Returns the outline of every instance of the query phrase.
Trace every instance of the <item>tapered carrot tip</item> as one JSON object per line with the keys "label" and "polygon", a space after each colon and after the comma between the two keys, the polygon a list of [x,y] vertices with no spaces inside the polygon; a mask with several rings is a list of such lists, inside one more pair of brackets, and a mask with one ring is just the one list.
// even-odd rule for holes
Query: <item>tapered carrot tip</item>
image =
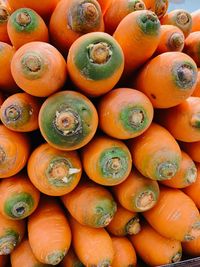
{"label": "tapered carrot tip", "polygon": [[172,34],[169,40],[169,47],[173,50],[174,50],[178,49],[184,45],[184,36],[180,33],[176,32]]}

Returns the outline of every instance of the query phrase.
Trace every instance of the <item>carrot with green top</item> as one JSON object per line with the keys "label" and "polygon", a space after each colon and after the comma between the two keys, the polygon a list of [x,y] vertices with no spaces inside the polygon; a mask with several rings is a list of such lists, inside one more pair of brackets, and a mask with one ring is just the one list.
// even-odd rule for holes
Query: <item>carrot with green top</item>
{"label": "carrot with green top", "polygon": [[0,41],[3,42],[10,44],[10,41],[7,30],[7,24],[10,16],[12,12],[7,0],[5,2],[4,0],[0,0]]}
{"label": "carrot with green top", "polygon": [[75,253],[73,247],[72,249],[72,245],[64,258],[60,264],[60,267],[84,267],[84,266],[80,261]]}
{"label": "carrot with green top", "polygon": [[181,145],[184,151],[191,157],[193,161],[198,162],[200,163],[200,141],[196,141],[198,142],[187,142],[183,143],[182,141]]}
{"label": "carrot with green top", "polygon": [[200,68],[198,68],[197,79],[196,85],[194,90],[192,94],[192,96],[199,97],[200,97]]}
{"label": "carrot with green top", "polygon": [[200,31],[200,9],[198,9],[196,10],[192,12],[191,11],[192,23],[192,27],[191,32],[193,32]]}
{"label": "carrot with green top", "polygon": [[168,7],[169,3],[169,0],[143,0],[146,6],[146,8],[154,12],[155,12],[155,13],[158,17],[160,20],[167,12]]}
{"label": "carrot with green top", "polygon": [[111,90],[115,86],[119,80],[122,74],[124,67],[124,57],[123,52],[120,46],[117,42],[113,37],[106,33],[98,32],[92,32],[84,35],[77,39],[70,47],[67,59],[67,64],[69,75],[73,82],[78,88],[81,91],[85,94],[91,97],[96,97],[104,94]]}
{"label": "carrot with green top", "polygon": [[196,32],[194,32],[190,33],[186,39],[185,38],[184,52],[190,56],[196,63],[199,68],[200,66],[200,31]]}

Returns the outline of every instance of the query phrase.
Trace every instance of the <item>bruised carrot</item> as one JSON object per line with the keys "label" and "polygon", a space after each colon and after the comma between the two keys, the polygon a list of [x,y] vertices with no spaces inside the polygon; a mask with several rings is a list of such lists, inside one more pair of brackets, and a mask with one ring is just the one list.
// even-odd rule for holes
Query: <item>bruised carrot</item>
{"label": "bruised carrot", "polygon": [[[191,57],[183,53],[179,52],[167,52],[159,55],[153,58],[148,62],[146,63],[138,74],[134,82],[134,87],[142,92],[148,96],[152,103],[155,108],[167,108],[175,106],[179,104],[191,95],[194,91],[197,79],[197,74],[198,70],[196,64]],[[162,84],[162,90],[160,89]],[[159,70],[159,76],[158,73],[158,68]]]}
{"label": "bruised carrot", "polygon": [[185,37],[184,36],[183,32],[176,26],[172,25],[161,25],[161,34],[160,41],[157,48],[155,53],[158,54],[159,54],[172,51],[177,51],[181,52],[183,50]]}
{"label": "bruised carrot", "polygon": [[5,100],[1,106],[0,113],[0,117],[3,124],[8,128],[14,131],[21,132],[27,132],[35,130],[39,127],[38,124],[38,116],[41,104],[40,103],[36,98],[26,93],[17,93],[12,95]]}
{"label": "bruised carrot", "polygon": [[169,3],[169,0],[143,0],[146,6],[146,8],[154,12],[155,12],[155,13],[158,17],[160,20],[167,12],[168,7]]}
{"label": "bruised carrot", "polygon": [[77,185],[81,177],[82,171],[81,161],[80,160],[77,151],[64,151],[58,150],[52,147],[47,143],[39,146],[33,151],[28,161],[27,170],[28,168],[28,174],[31,181],[38,190],[47,195],[58,196],[66,194],[72,191]]}
{"label": "bruised carrot", "polygon": [[191,257],[196,257],[200,255],[200,237],[199,237],[194,240],[192,240],[188,242],[182,242],[183,253],[186,255],[193,256]]}
{"label": "bruised carrot", "polygon": [[112,189],[115,196],[119,203],[125,208],[130,211],[137,212],[143,212],[150,209],[154,206],[155,206],[158,200],[159,196],[159,187],[157,181],[154,181],[143,176],[138,172],[134,169],[130,174],[128,178],[122,183],[113,187]]}
{"label": "bruised carrot", "polygon": [[200,219],[199,212],[195,204],[190,197],[189,197],[179,189],[174,189],[160,186],[160,194],[159,199],[156,205],[151,209],[142,214],[149,223],[158,233],[167,238],[173,239],[181,241],[188,241],[192,240],[196,238],[200,235]]}
{"label": "bruised carrot", "polygon": [[114,33],[113,36],[119,44],[123,50],[125,59],[124,76],[131,74],[134,70],[138,68],[152,56],[156,49],[158,45],[160,37],[160,23],[158,18],[152,11],[144,10],[140,10],[131,13],[126,16],[119,24]]}
{"label": "bruised carrot", "polygon": [[188,37],[185,40],[184,52],[190,56],[194,60],[198,67],[200,67],[200,31],[196,32],[194,32],[190,33]]}
{"label": "bruised carrot", "polygon": [[64,258],[60,264],[60,267],[84,267],[84,266],[80,261],[75,253],[73,247],[72,249],[72,245]]}
{"label": "bruised carrot", "polygon": [[197,176],[197,169],[194,162],[193,161],[188,154],[187,154],[183,151],[181,151],[182,157],[180,168],[178,172],[177,172],[175,176],[168,180],[159,181],[162,182],[160,183],[169,187],[176,188],[183,188],[187,187],[192,184],[195,183]]}
{"label": "bruised carrot", "polygon": [[8,256],[4,255],[0,255],[0,267],[6,267],[8,262]]}
{"label": "bruised carrot", "polygon": [[103,187],[92,182],[85,182],[80,184],[71,192],[61,197],[63,203],[72,216],[77,220],[80,224],[92,227],[98,228],[107,226],[111,221],[117,209],[117,206],[111,194],[108,190]]}
{"label": "bruised carrot", "polygon": [[78,257],[85,266],[90,267],[94,266],[103,267],[108,267],[112,266],[113,256],[114,258],[114,252],[111,238],[104,228],[93,228],[79,224],[76,220],[70,217],[70,225],[72,232],[72,243],[75,251]]}
{"label": "bruised carrot", "polygon": [[183,143],[181,143],[181,147],[182,146],[184,151],[191,157],[193,161],[198,162],[200,163],[200,141],[196,142],[192,142],[188,143],[189,142],[185,143],[187,142]]}
{"label": "bruised carrot", "polygon": [[98,0],[100,6],[102,11],[103,16],[112,3],[112,0]]}
{"label": "bruised carrot", "polygon": [[150,125],[152,121],[154,112],[153,107],[147,96],[137,90],[132,89],[128,88],[120,88],[111,91],[104,96],[103,96],[98,105],[99,123],[100,128],[107,134],[113,137],[120,139],[128,139],[133,138],[143,133]]}
{"label": "bruised carrot", "polygon": [[122,74],[124,66],[124,57],[122,49],[113,37],[106,33],[96,32],[92,32],[84,35],[77,39],[70,47],[67,59],[67,65],[70,77],[75,85],[82,91],[87,95],[92,97],[96,97],[106,93],[112,89],[116,84],[119,80]]}
{"label": "bruised carrot", "polygon": [[64,213],[56,199],[51,197],[43,196],[36,211],[29,217],[28,224],[28,236],[31,248],[37,260],[43,263],[55,265],[60,263],[66,254],[70,246],[71,242],[71,231],[69,226],[68,221]]}
{"label": "bruised carrot", "polygon": [[24,220],[20,220],[16,221],[8,219],[5,217],[0,213],[0,255],[6,255],[10,254],[21,241],[25,233],[26,226]]}
{"label": "bruised carrot", "polygon": [[172,178],[177,173],[180,168],[181,160],[182,159],[180,147],[172,135],[163,127],[153,122],[150,127],[141,135],[137,137],[130,140],[129,144],[129,148],[131,152],[132,156],[133,162],[137,169],[145,176],[151,179],[156,180],[164,180]]}
{"label": "bruised carrot", "polygon": [[23,45],[29,42],[35,41],[39,41],[48,42],[49,38],[48,37],[48,30],[46,25],[42,18],[33,10],[28,8],[21,8],[12,13],[8,21],[7,29],[9,37],[13,46],[17,49]]}
{"label": "bruised carrot", "polygon": [[199,97],[200,97],[200,68],[198,68],[197,79],[197,80],[194,91],[193,90],[192,96]]}
{"label": "bruised carrot", "polygon": [[24,168],[28,160],[28,159],[30,152],[30,142],[27,135],[24,133],[19,133],[12,131],[8,129],[4,126],[0,124],[0,178],[6,178],[16,174]]}
{"label": "bruised carrot", "polygon": [[[150,266],[155,266],[174,263],[180,261],[182,256],[182,249],[180,241],[165,238],[153,229],[150,225],[145,222],[145,223],[142,224],[141,232],[134,236],[129,237],[136,251],[143,261]],[[159,220],[159,216],[158,214],[158,218]]]}
{"label": "bruised carrot", "polygon": [[66,80],[67,76],[67,72],[65,59],[63,57],[57,49],[48,43],[36,41],[37,42],[31,42],[24,45],[17,50],[12,60],[11,65],[11,71],[14,79],[18,86],[26,92],[34,96],[43,97],[49,96],[59,90],[64,84]]}
{"label": "bruised carrot", "polygon": [[192,27],[191,32],[200,31],[200,9],[198,9],[196,10],[191,13],[192,21]]}
{"label": "bruised carrot", "polygon": [[138,10],[142,10],[146,9],[145,5],[143,0],[131,0],[133,1],[125,0],[118,0],[117,2],[114,0],[112,0],[112,1],[107,10],[104,16],[105,30],[107,33],[112,34],[113,34],[116,29],[118,25],[124,17],[130,13]]}
{"label": "bruised carrot", "polygon": [[135,250],[130,241],[125,237],[111,237],[112,241],[114,250],[114,258],[112,263],[112,267],[118,267],[127,266],[131,267],[136,266],[137,260],[137,258]]}
{"label": "bruised carrot", "polygon": [[0,41],[3,42],[10,44],[10,41],[7,30],[7,24],[10,16],[12,12],[7,0],[0,0]]}
{"label": "bruised carrot", "polygon": [[125,180],[128,176],[131,170],[132,166],[132,161],[130,152],[126,145],[122,141],[106,136],[95,136],[90,143],[83,147],[82,152],[82,161],[83,167],[86,173],[90,179],[99,184],[112,186],[120,183]]}
{"label": "bruised carrot", "polygon": [[102,13],[101,8],[97,0],[61,0],[52,14],[49,26],[51,41],[63,54],[67,54],[68,51],[72,44],[81,36],[86,33],[100,31],[104,32],[104,25]]}
{"label": "bruised carrot", "polygon": [[128,234],[130,235],[135,234],[137,234],[140,230],[141,229],[140,224],[140,220],[138,214],[135,212],[127,210],[118,203],[117,206],[117,210],[113,218],[107,227],[108,232],[116,236],[124,236]]}
{"label": "bruised carrot", "polygon": [[71,91],[65,91],[59,92],[46,99],[41,108],[39,114],[39,124],[40,130],[43,136],[49,144],[58,149],[63,150],[75,150],[82,147],[88,143],[93,137],[97,129],[98,123],[98,115],[96,110],[92,102],[88,98],[81,94],[77,92]]}

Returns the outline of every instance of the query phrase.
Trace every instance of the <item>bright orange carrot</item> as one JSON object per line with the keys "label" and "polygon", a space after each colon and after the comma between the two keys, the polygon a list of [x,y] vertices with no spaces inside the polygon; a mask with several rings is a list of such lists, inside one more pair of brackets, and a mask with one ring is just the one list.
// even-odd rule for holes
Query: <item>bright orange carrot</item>
{"label": "bright orange carrot", "polygon": [[0,41],[3,42],[10,43],[10,41],[7,30],[7,23],[11,14],[11,9],[9,5],[7,0],[0,0]]}
{"label": "bright orange carrot", "polygon": [[191,256],[196,257],[200,255],[200,237],[199,237],[194,240],[187,242],[182,242],[183,253],[186,255],[187,255]]}
{"label": "bright orange carrot", "polygon": [[15,131],[20,132],[27,132],[35,130],[39,127],[38,124],[38,116],[41,104],[40,103],[37,98],[34,97],[26,93],[16,93],[18,94],[14,94],[7,98],[1,106],[0,113],[0,117],[3,124],[8,128]]}
{"label": "bright orange carrot", "polygon": [[48,42],[49,38],[48,37],[48,30],[46,25],[42,18],[33,10],[28,8],[21,8],[12,13],[8,21],[7,29],[9,37],[13,46],[17,49],[23,45],[29,42],[35,41],[39,41]]}
{"label": "bright orange carrot", "polygon": [[131,243],[127,238],[123,237],[111,237],[112,241],[114,250],[114,258],[112,263],[112,267],[118,267],[127,266],[131,267],[132,266],[136,266],[137,260],[137,258],[135,250],[132,244]]}
{"label": "bright orange carrot", "polygon": [[155,13],[158,17],[160,20],[166,13],[168,8],[169,2],[169,0],[143,0],[146,6],[146,8],[154,12],[155,12]]}
{"label": "bright orange carrot", "polygon": [[195,204],[190,197],[189,197],[179,189],[175,189],[164,187],[160,187],[160,196],[158,201],[156,205],[151,209],[143,213],[144,217],[149,223],[158,233],[167,238],[174,239],[181,241],[188,241],[192,240],[196,238],[200,235],[200,219],[199,212]]}
{"label": "bright orange carrot", "polygon": [[113,137],[120,139],[128,139],[133,138],[143,133],[150,125],[152,121],[154,112],[153,107],[147,96],[137,90],[132,89],[128,88],[120,88],[111,91],[101,98],[98,105],[99,123],[100,128],[107,134]]}
{"label": "bright orange carrot", "polygon": [[190,33],[188,37],[185,40],[184,52],[190,56],[196,63],[199,68],[200,66],[200,31],[196,32],[194,32]]}
{"label": "bright orange carrot", "polygon": [[200,97],[200,68],[198,68],[197,79],[196,85],[194,90],[192,94],[192,96]]}
{"label": "bright orange carrot", "polygon": [[101,8],[102,14],[104,15],[107,10],[110,6],[111,4],[112,6],[112,0],[98,0],[99,4]]}
{"label": "bright orange carrot", "polygon": [[182,157],[182,159],[179,171],[177,172],[175,176],[168,180],[159,181],[162,182],[160,183],[173,188],[183,188],[187,187],[192,184],[195,183],[197,176],[197,169],[194,162],[193,161],[188,154],[187,154],[183,151],[181,151]]}
{"label": "bright orange carrot", "polygon": [[78,257],[85,266],[90,267],[94,266],[103,267],[107,267],[112,266],[113,256],[114,258],[114,252],[111,238],[104,228],[93,228],[79,224],[76,220],[70,217],[70,224],[72,232],[72,243],[75,251]]}
{"label": "bright orange carrot", "polygon": [[117,41],[120,45],[124,53],[125,60],[124,75],[131,74],[134,70],[138,68],[153,55],[158,45],[160,37],[160,24],[159,20],[155,14],[151,11],[144,10],[140,10],[131,13],[126,16],[119,24],[113,35],[113,36]]}
{"label": "bright orange carrot", "polygon": [[72,249],[72,245],[66,255],[62,261],[59,266],[62,267],[84,267],[84,266],[80,261],[75,253],[73,247]]}
{"label": "bright orange carrot", "polygon": [[[172,178],[176,174],[180,168],[181,161],[182,157],[180,148],[178,144],[172,135],[163,127],[153,122],[150,127],[141,135],[137,137],[130,140],[129,144],[129,148],[131,152],[132,156],[133,162],[137,169],[145,176],[151,179],[156,180],[164,180]],[[162,142],[157,141],[162,139]]]}
{"label": "bright orange carrot", "polygon": [[185,10],[181,9],[178,9],[171,11],[164,15],[165,16],[161,18],[161,24],[164,25],[172,25],[176,26],[181,29],[184,34],[185,38],[190,34],[192,27],[192,18],[190,13]]}
{"label": "bright orange carrot", "polygon": [[192,21],[192,27],[191,32],[200,31],[200,9],[198,9],[196,10],[191,13]]}
{"label": "bright orange carrot", "polygon": [[113,34],[121,20],[130,13],[138,10],[142,10],[146,9],[145,5],[143,0],[131,0],[133,1],[125,0],[118,0],[117,2],[114,0],[112,0],[112,1],[107,10],[104,16],[105,30],[107,33],[112,34]]}
{"label": "bright orange carrot", "polygon": [[59,204],[55,198],[47,197],[43,196],[36,211],[29,217],[28,224],[28,235],[31,248],[37,260],[43,263],[55,265],[60,263],[66,254],[70,246],[71,242],[71,231],[66,217],[64,213]]}
{"label": "bright orange carrot", "polygon": [[1,255],[0,258],[0,267],[7,267],[8,261],[8,256],[4,255]]}
{"label": "bright orange carrot", "polygon": [[[162,236],[157,232],[148,224],[146,222],[142,224],[142,228],[139,234],[130,237],[130,239],[135,248],[135,249],[138,254],[142,259],[148,266],[155,266],[174,263],[180,261],[182,256],[182,249],[180,241],[175,240],[171,239],[168,239]],[[158,218],[159,220],[159,215]]]}
{"label": "bright orange carrot", "polygon": [[124,57],[122,49],[113,37],[106,33],[96,32],[92,32],[84,35],[79,38],[71,45],[67,59],[67,65],[70,77],[75,85],[82,91],[87,95],[92,97],[96,97],[106,93],[112,89],[116,84],[119,80],[122,74],[124,66]]}
{"label": "bright orange carrot", "polygon": [[63,54],[67,54],[70,47],[74,41],[84,34],[89,32],[104,31],[104,25],[102,13],[101,8],[97,0],[61,0],[52,14],[49,26],[51,41]]}
{"label": "bright orange carrot", "polygon": [[200,141],[197,142],[183,143],[181,143],[181,144],[185,152],[191,157],[193,161],[198,162],[200,162]]}
{"label": "bright orange carrot", "polygon": [[24,45],[18,49],[13,58],[11,64],[11,71],[14,79],[18,86],[26,92],[34,96],[45,97],[59,90],[64,84],[66,80],[67,76],[67,72],[65,59],[63,57],[57,49],[48,43],[42,42],[36,41],[38,42],[31,42]]}
{"label": "bright orange carrot", "polygon": [[102,135],[103,136],[95,136],[90,143],[83,147],[82,152],[82,161],[83,167],[85,171],[89,178],[97,183],[104,185],[108,185],[112,186],[120,183],[125,180],[128,176],[131,170],[132,166],[132,161],[130,152],[127,147],[122,141]]}
{"label": "bright orange carrot", "polygon": [[138,214],[135,212],[127,210],[118,203],[117,206],[117,210],[113,218],[107,227],[108,232],[116,236],[124,236],[128,234],[130,235],[135,234],[137,234],[140,230],[141,229],[140,224],[140,220]]}
{"label": "bright orange carrot", "polygon": [[4,126],[0,124],[0,178],[4,178],[9,177],[16,174],[24,168],[27,162],[30,152],[30,142],[27,135],[24,133],[19,133],[12,131],[8,129]]}
{"label": "bright orange carrot", "polygon": [[138,172],[134,169],[130,174],[128,178],[122,183],[113,187],[112,189],[114,194],[116,198],[123,207],[131,211],[138,212],[143,212],[152,208],[157,203],[159,196],[159,187],[157,181],[154,181],[143,176]]}

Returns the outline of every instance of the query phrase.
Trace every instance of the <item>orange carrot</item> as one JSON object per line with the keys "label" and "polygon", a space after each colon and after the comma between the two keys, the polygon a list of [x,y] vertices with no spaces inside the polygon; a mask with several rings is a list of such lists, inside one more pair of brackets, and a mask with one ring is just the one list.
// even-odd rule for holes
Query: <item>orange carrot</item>
{"label": "orange carrot", "polygon": [[154,12],[155,12],[155,13],[158,17],[160,20],[166,13],[168,8],[169,2],[169,0],[143,0],[146,6],[146,8]]}
{"label": "orange carrot", "polygon": [[200,97],[200,68],[198,68],[197,79],[196,85],[194,90],[192,96]]}
{"label": "orange carrot", "polygon": [[14,131],[23,132],[27,132],[35,130],[39,127],[38,124],[38,116],[41,104],[39,102],[36,98],[26,93],[16,93],[18,94],[14,94],[7,98],[1,106],[0,113],[0,117],[3,124],[8,128]]}
{"label": "orange carrot", "polygon": [[134,169],[130,174],[128,178],[122,183],[113,187],[113,192],[116,198],[123,207],[131,211],[136,212],[143,212],[152,208],[157,203],[159,196],[159,187],[157,181],[154,181],[150,179],[148,179],[143,176],[138,172]]}
{"label": "orange carrot", "polygon": [[124,53],[125,60],[124,75],[131,74],[134,70],[138,68],[153,55],[158,45],[160,37],[160,24],[159,20],[155,14],[151,11],[144,10],[140,10],[131,13],[126,16],[119,24],[113,35],[113,36],[120,45]]}
{"label": "orange carrot", "polygon": [[48,43],[42,42],[36,41],[38,42],[31,42],[24,45],[18,49],[13,58],[11,64],[11,71],[14,79],[18,86],[26,92],[34,96],[45,97],[59,90],[64,84],[66,80],[67,74],[66,64],[65,60],[58,50],[54,47]]}
{"label": "orange carrot", "polygon": [[11,9],[9,5],[7,0],[0,0],[0,41],[3,42],[10,43],[10,41],[7,30],[7,25],[9,18],[11,14]]}
{"label": "orange carrot", "polygon": [[111,4],[112,6],[112,0],[98,0],[100,6],[102,11],[103,16],[107,10],[110,6]]}
{"label": "orange carrot", "polygon": [[131,243],[127,238],[123,237],[111,237],[112,241],[114,250],[114,258],[112,263],[112,267],[132,266],[136,266],[137,260],[136,253],[134,248]]}
{"label": "orange carrot", "polygon": [[193,256],[191,257],[196,257],[200,255],[200,237],[199,237],[194,240],[187,242],[182,242],[183,253],[186,255]]}
{"label": "orange carrot", "polygon": [[28,235],[31,248],[37,260],[43,263],[55,265],[60,263],[66,254],[70,246],[71,242],[71,231],[66,217],[64,213],[59,204],[55,198],[47,197],[43,196],[36,211],[29,217],[28,224]]}
{"label": "orange carrot", "polygon": [[65,91],[59,92],[46,99],[42,106],[40,110],[39,117],[39,124],[40,130],[43,136],[50,145],[58,149],[63,150],[75,150],[82,147],[88,143],[93,137],[97,129],[98,123],[98,115],[94,105],[88,98],[81,94],[77,92],[71,91]]}
{"label": "orange carrot", "polygon": [[190,197],[189,197],[179,189],[175,189],[164,187],[160,187],[160,196],[158,201],[156,205],[151,209],[143,213],[144,217],[155,230],[164,237],[181,241],[188,241],[192,240],[196,238],[200,235],[200,219],[199,212],[195,204]]}
{"label": "orange carrot", "polygon": [[75,85],[82,91],[87,95],[92,97],[96,97],[106,93],[112,89],[116,84],[119,80],[122,74],[124,66],[124,57],[122,49],[113,37],[106,33],[96,32],[92,32],[84,35],[77,39],[70,47],[67,59],[67,65],[70,77]]}
{"label": "orange carrot", "polygon": [[75,253],[73,247],[72,249],[72,245],[64,258],[60,264],[60,267],[84,267],[84,266],[80,261]]}
{"label": "orange carrot", "polygon": [[47,195],[58,196],[66,194],[72,191],[77,185],[81,177],[82,171],[81,161],[80,160],[77,151],[64,151],[58,150],[52,147],[47,143],[39,146],[33,151],[28,161],[28,174],[31,181],[38,190]]}
{"label": "orange carrot", "polygon": [[107,226],[113,218],[113,217],[117,210],[117,206],[111,194],[108,190],[103,187],[92,182],[85,182],[80,184],[71,192],[61,197],[63,203],[72,216],[81,224],[84,225],[97,228]]}
{"label": "orange carrot", "polygon": [[182,159],[179,171],[177,172],[175,176],[168,180],[160,181],[160,183],[173,188],[183,188],[187,187],[192,184],[195,183],[197,176],[197,169],[194,162],[193,161],[188,154],[187,154],[183,151],[181,151],[182,157]]}
{"label": "orange carrot", "polygon": [[120,88],[110,91],[107,95],[103,96],[98,105],[99,123],[100,128],[107,134],[113,137],[120,139],[128,139],[133,138],[143,133],[150,125],[152,121],[154,112],[153,107],[147,96],[137,90],[132,89],[128,88]]}
{"label": "orange carrot", "polygon": [[181,9],[178,9],[171,11],[164,15],[164,17],[162,17],[161,22],[162,25],[172,25],[176,26],[181,29],[184,34],[185,38],[190,34],[192,27],[192,18],[190,13],[185,10]]}
{"label": "orange carrot", "polygon": [[[172,135],[163,127],[153,122],[150,127],[141,135],[137,137],[130,140],[129,144],[129,148],[131,152],[132,156],[133,162],[137,169],[145,176],[151,179],[156,180],[164,180],[172,178],[177,173],[180,168],[181,160],[182,159],[180,147]],[[157,141],[162,139],[162,142]]]}
{"label": "orange carrot", "polygon": [[[138,74],[134,82],[134,88],[138,89],[148,96],[152,103],[155,108],[167,108],[175,106],[179,104],[189,97],[193,92],[195,88],[197,79],[197,72],[198,72],[196,64],[191,57],[183,53],[179,52],[167,52],[159,55],[153,58],[148,62],[144,66]],[[162,83],[162,90],[160,89]],[[158,68],[159,70],[159,76],[158,73]]]}
{"label": "orange carrot", "polygon": [[7,267],[8,261],[8,256],[4,255],[0,255],[0,267]]}
{"label": "orange carrot", "polygon": [[64,54],[67,54],[68,51],[73,42],[81,36],[86,33],[100,31],[104,31],[104,25],[102,13],[101,8],[97,0],[61,0],[52,14],[49,26],[50,34],[52,43]]}
{"label": "orange carrot", "polygon": [[200,31],[200,9],[198,9],[196,10],[191,13],[192,21],[192,27],[191,32]]}
{"label": "orange carrot", "polygon": [[[139,234],[130,237],[130,239],[135,248],[135,249],[138,254],[142,259],[148,266],[155,266],[173,263],[180,261],[182,256],[182,249],[180,241],[165,238],[157,232],[149,225],[147,223],[143,223],[142,228]],[[159,220],[159,215],[158,218]]]}
{"label": "orange carrot", "polygon": [[112,138],[105,136],[95,136],[90,143],[83,147],[82,152],[82,159],[83,167],[85,171],[89,178],[97,183],[104,185],[108,185],[112,186],[120,183],[125,180],[128,176],[131,170],[132,166],[132,161],[130,152],[127,147],[122,141]]}
{"label": "orange carrot", "polygon": [[133,1],[125,0],[118,0],[117,2],[114,0],[112,0],[112,1],[107,10],[104,16],[105,30],[107,33],[112,34],[113,34],[121,20],[130,13],[138,10],[142,10],[146,9],[145,5],[143,0],[131,0]]}
{"label": "orange carrot", "polygon": [[185,152],[191,157],[193,161],[198,162],[200,162],[200,141],[197,142],[183,143],[181,143],[181,144]]}
{"label": "orange carrot", "polygon": [[194,60],[198,67],[200,67],[200,35],[200,31],[196,32],[194,32],[190,33],[188,37],[185,40],[184,52],[187,54]]}
{"label": "orange carrot", "polygon": [[0,124],[0,178],[4,178],[9,177],[16,174],[24,168],[27,162],[30,152],[30,142],[27,135],[24,133],[19,133],[12,131],[8,129],[4,126]]}
{"label": "orange carrot", "polygon": [[135,234],[137,234],[140,230],[141,229],[140,224],[140,220],[138,214],[135,212],[127,210],[118,203],[117,206],[117,210],[113,218],[107,227],[108,232],[116,236],[124,236],[128,234],[130,235]]}
{"label": "orange carrot", "polygon": [[42,18],[33,10],[28,8],[21,8],[12,13],[8,21],[7,29],[9,37],[13,46],[17,49],[23,45],[29,42],[35,41],[39,41],[48,42],[48,30],[46,25]]}
{"label": "orange carrot", "polygon": [[113,256],[114,258],[114,252],[111,238],[104,228],[93,228],[79,224],[76,220],[70,217],[70,224],[72,232],[72,243],[75,251],[78,257],[85,266],[90,267],[94,266],[103,267],[107,267],[112,266]]}

